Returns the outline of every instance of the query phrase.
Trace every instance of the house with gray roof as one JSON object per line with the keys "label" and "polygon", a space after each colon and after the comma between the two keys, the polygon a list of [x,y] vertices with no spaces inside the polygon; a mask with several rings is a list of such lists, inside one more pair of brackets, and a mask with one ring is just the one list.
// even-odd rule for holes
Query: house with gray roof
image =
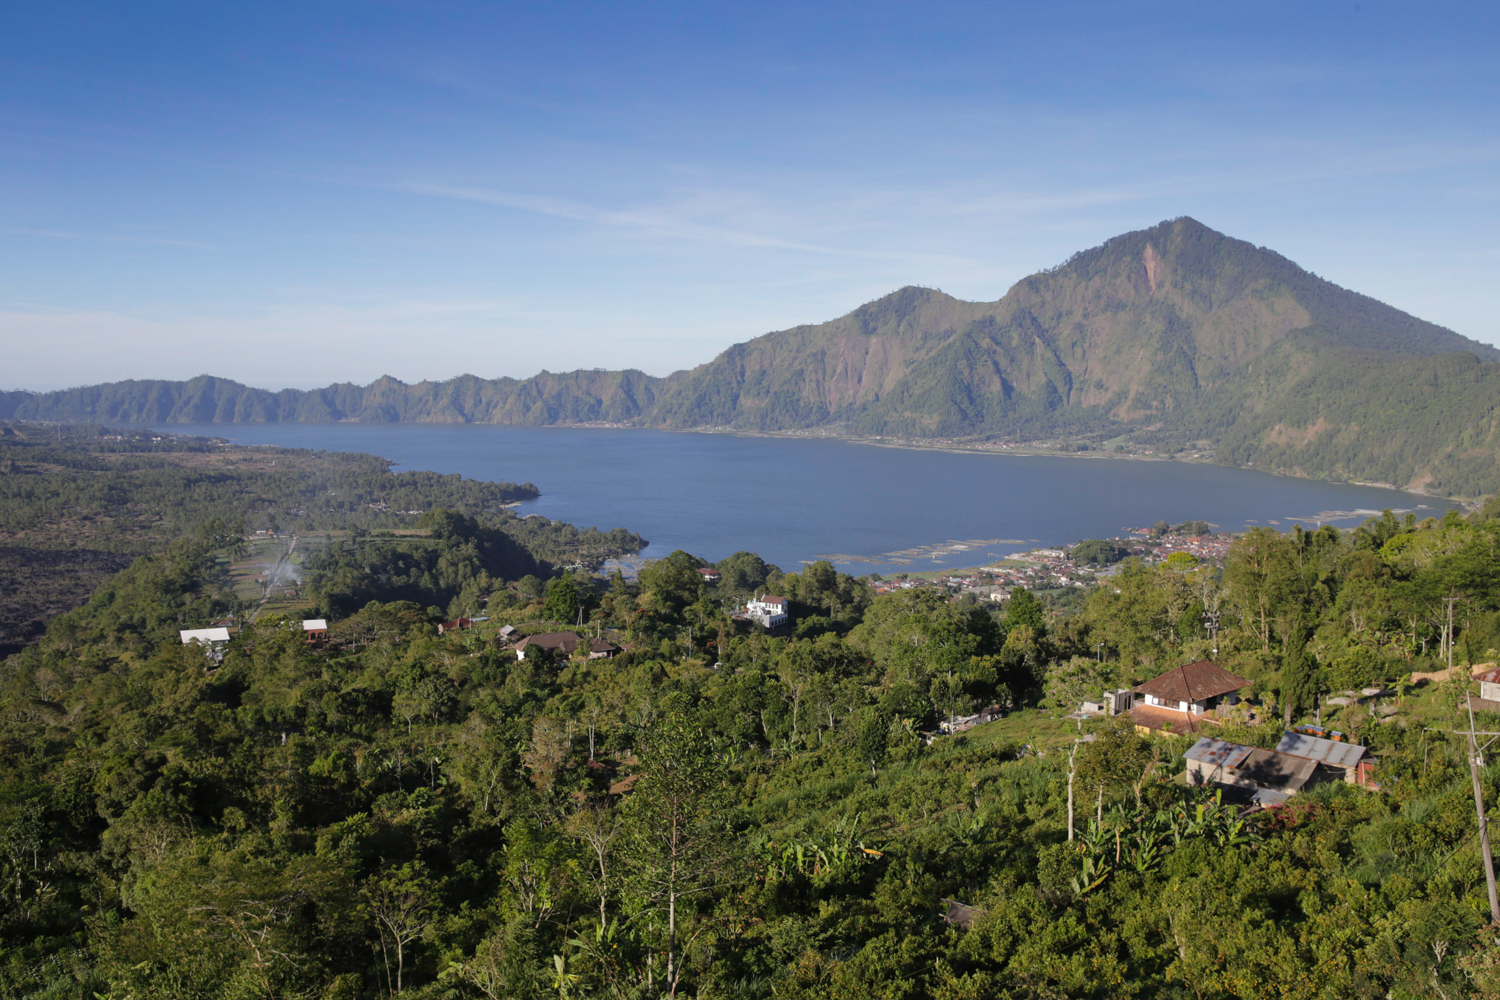
{"label": "house with gray roof", "polygon": [[1327,739],[1296,731],[1286,731],[1275,749],[1279,753],[1311,760],[1330,777],[1363,787],[1373,787],[1372,774],[1374,760],[1368,755],[1368,748],[1341,740]]}
{"label": "house with gray roof", "polygon": [[1268,804],[1282,801],[1316,782],[1320,773],[1316,761],[1274,751],[1251,747],[1205,736],[1186,752],[1186,778],[1189,784],[1203,785],[1212,784],[1249,790],[1257,802]]}

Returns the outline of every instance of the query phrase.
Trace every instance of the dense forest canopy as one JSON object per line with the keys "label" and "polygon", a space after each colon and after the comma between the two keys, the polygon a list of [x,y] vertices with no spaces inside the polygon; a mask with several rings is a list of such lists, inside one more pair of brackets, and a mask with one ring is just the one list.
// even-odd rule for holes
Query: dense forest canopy
{"label": "dense forest canopy", "polygon": [[1019,282],[996,302],[966,302],[928,288],[906,287],[830,322],[770,333],[730,348],[706,364],[659,379],[634,370],[542,373],[528,379],[463,377],[409,385],[387,376],[369,385],[271,392],[210,375],[182,382],[135,380],[47,393],[0,392],[0,418],[149,424],[282,421],[471,422],[523,425],[607,423],[658,427],[823,432],[969,445],[1022,444],[1051,450],[1187,456],[1302,476],[1381,482],[1452,496],[1476,497],[1500,491],[1500,351],[1323,280],[1271,250],[1228,237],[1186,217],[1117,237]]}
{"label": "dense forest canopy", "polygon": [[[744,551],[713,565],[684,551],[647,564],[636,581],[545,558],[493,514],[420,501],[420,535],[348,534],[310,563],[305,601],[332,618],[327,649],[305,642],[296,620],[263,613],[214,656],[177,640],[176,629],[247,609],[225,582],[223,552],[244,543],[243,525],[208,516],[114,577],[0,668],[0,996],[29,997],[986,997],[1493,996],[1500,991],[1500,944],[1488,922],[1469,780],[1456,712],[1463,681],[1411,686],[1413,672],[1500,659],[1500,508],[1422,522],[1385,515],[1352,532],[1258,529],[1237,540],[1222,568],[1179,558],[1152,565],[1133,558],[1070,613],[1019,589],[1002,609],[929,588],[883,594],[821,562],[789,574]],[[1252,746],[1274,746],[1284,722],[1319,718],[1372,748],[1383,792],[1335,783],[1253,815],[1179,779],[1188,737],[1144,737],[1119,720],[1063,721],[1080,700],[1207,655],[1217,641],[1221,664],[1248,679],[1261,719],[1228,718],[1218,732]],[[616,656],[517,654],[501,625],[524,634],[576,629],[624,647]],[[794,627],[779,635],[732,616],[748,597],[769,591],[789,598]],[[1005,717],[957,736],[931,736],[945,723],[987,707]],[[1386,700],[1336,708],[1330,697],[1368,686],[1390,689]],[[460,604],[488,612],[476,627],[436,632]],[[1488,769],[1480,782],[1492,801],[1500,783]]]}

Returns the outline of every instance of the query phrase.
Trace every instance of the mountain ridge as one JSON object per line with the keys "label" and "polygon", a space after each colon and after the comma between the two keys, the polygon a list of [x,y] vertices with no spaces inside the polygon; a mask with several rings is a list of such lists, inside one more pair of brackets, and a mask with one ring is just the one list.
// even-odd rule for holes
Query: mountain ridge
{"label": "mountain ridge", "polygon": [[547,372],[526,379],[461,377],[408,384],[386,375],[365,387],[341,383],[314,390],[261,390],[210,375],[184,381],[134,380],[46,393],[0,392],[0,418],[138,423],[325,422],[470,422],[525,425],[605,423],[673,429],[720,428],[748,431],[798,431],[965,442],[1044,441],[1064,450],[1104,447],[1215,450],[1218,461],[1314,477],[1376,479],[1453,495],[1475,496],[1500,489],[1500,351],[1320,278],[1274,251],[1232,238],[1184,217],[1118,236],[1020,280],[994,302],[968,302],[929,288],[908,285],[825,323],[800,325],[733,345],[705,363],[658,378],[636,370]]}

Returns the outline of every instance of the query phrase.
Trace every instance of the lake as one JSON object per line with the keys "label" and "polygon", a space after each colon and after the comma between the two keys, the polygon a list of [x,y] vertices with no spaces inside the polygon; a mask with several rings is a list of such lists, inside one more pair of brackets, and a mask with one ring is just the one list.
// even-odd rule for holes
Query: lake
{"label": "lake", "polygon": [[1015,551],[1119,534],[1160,521],[1203,520],[1233,532],[1261,523],[1286,530],[1294,523],[1352,526],[1384,508],[1439,515],[1454,503],[1380,488],[1333,484],[1181,462],[1003,455],[878,447],[841,441],[636,430],[411,424],[221,424],[162,426],[158,430],[229,438],[241,443],[371,453],[396,461],[398,470],[430,470],[478,479],[536,483],[543,495],[520,509],[586,527],[626,527],[651,541],[646,557],[661,557],[679,547],[714,562],[738,550],[750,550],[789,571],[817,558],[830,558],[841,570],[859,575],[982,565]]}

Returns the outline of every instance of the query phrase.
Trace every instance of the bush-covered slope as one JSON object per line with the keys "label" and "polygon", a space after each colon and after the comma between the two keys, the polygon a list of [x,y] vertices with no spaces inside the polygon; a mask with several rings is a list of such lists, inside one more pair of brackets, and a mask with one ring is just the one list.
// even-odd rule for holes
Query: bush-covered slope
{"label": "bush-covered slope", "polygon": [[[309,646],[295,622],[269,616],[242,627],[215,661],[175,633],[223,612],[213,551],[233,538],[191,532],[112,579],[83,607],[52,622],[43,641],[0,664],[0,997],[415,998],[649,997],[1008,998],[1497,997],[1500,974],[1472,803],[1476,784],[1492,805],[1500,784],[1494,760],[1470,779],[1460,681],[1414,689],[1397,679],[1436,669],[1447,594],[1462,595],[1455,660],[1493,659],[1500,636],[1499,521],[1382,517],[1353,532],[1256,529],[1234,543],[1222,572],[1132,561],[1065,617],[1018,588],[1003,612],[927,589],[880,594],[820,562],[786,575],[743,551],[721,562],[715,585],[685,551],[646,565],[637,583],[560,577],[518,606],[500,589],[479,628],[439,633],[420,599],[498,557],[479,522],[445,512],[429,519],[434,556],[380,542],[353,553],[371,572],[326,576],[330,608],[380,595],[330,623],[330,649]],[[1223,666],[1247,679],[1258,722],[1234,709],[1205,731],[1263,749],[1277,745],[1285,722],[1319,720],[1369,749],[1379,792],[1319,774],[1281,807],[1241,812],[1249,790],[1184,787],[1185,754],[1198,734],[1139,735],[1124,717],[1075,724],[1062,716],[1083,700],[1207,655],[1216,645]],[[550,631],[562,604],[629,648],[611,659],[515,652],[495,635],[500,619]],[[781,638],[723,615],[727,587],[740,599],[766,585],[790,599],[798,628]],[[1006,716],[958,735],[923,738],[941,722],[991,704]],[[1394,682],[1400,696],[1341,707],[1328,694]],[[1205,606],[1224,611],[1216,640],[1203,632]]]}

